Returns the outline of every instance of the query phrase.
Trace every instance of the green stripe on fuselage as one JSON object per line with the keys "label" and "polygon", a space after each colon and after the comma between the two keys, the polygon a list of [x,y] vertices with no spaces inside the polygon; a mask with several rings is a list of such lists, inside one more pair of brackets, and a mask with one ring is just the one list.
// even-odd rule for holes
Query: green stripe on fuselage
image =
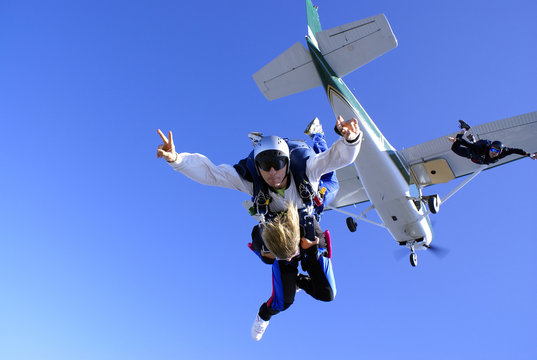
{"label": "green stripe on fuselage", "polygon": [[367,126],[371,133],[375,135],[383,147],[383,151],[387,152],[405,180],[409,185],[411,182],[411,177],[408,169],[398,155],[396,151],[382,134],[374,122],[370,118],[361,105],[356,99],[341,78],[336,75],[317,48],[312,42],[311,39],[307,38],[308,47],[309,49],[331,105],[333,106],[333,97],[337,96],[340,100],[361,117],[365,126]]}

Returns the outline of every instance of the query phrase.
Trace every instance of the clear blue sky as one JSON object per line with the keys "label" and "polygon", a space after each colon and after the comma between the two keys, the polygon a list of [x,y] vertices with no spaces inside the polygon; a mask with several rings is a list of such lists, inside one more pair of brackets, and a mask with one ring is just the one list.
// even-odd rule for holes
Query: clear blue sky
{"label": "clear blue sky", "polygon": [[[254,223],[239,204],[247,197],[235,191],[201,186],[175,172],[155,155],[159,139],[155,129],[173,130],[178,151],[201,152],[217,163],[232,163],[250,152],[249,130],[301,139],[304,126],[317,115],[329,129],[335,118],[320,88],[269,103],[258,90],[250,75],[307,34],[304,0],[250,1],[5,1],[0,2],[0,293],[0,360],[272,359],[276,357],[303,359],[537,359],[537,250],[535,220],[537,162],[525,159],[482,174],[448,202],[434,218],[435,244],[451,250],[443,260],[421,251],[419,268],[411,268],[406,257],[398,261],[393,255],[398,248],[387,232],[362,222],[354,235],[346,229],[344,216],[332,212],[323,218],[324,227],[332,231],[338,296],[333,303],[319,303],[301,291],[290,309],[273,318],[261,343],[254,342],[248,334],[257,309],[271,294],[270,268],[262,264],[246,247]],[[344,79],[394,148],[402,149],[456,131],[458,118],[475,125],[537,110],[536,23],[537,4],[532,1],[472,1],[318,0],[320,18],[324,29],[385,12],[400,46]],[[446,194],[454,184],[426,191]]]}

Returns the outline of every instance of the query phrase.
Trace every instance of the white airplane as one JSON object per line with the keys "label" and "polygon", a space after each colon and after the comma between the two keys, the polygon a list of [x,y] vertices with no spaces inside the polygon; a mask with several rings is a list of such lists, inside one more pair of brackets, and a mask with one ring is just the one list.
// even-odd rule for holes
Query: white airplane
{"label": "white airplane", "polygon": [[[522,158],[518,155],[511,155],[489,166],[476,164],[451,152],[451,144],[446,136],[399,151],[392,147],[342,80],[342,77],[397,46],[397,41],[385,16],[383,14],[322,31],[316,8],[310,0],[306,0],[308,24],[307,49],[298,42],[252,76],[267,99],[272,100],[320,86],[324,87],[335,116],[341,115],[347,120],[355,117],[359,122],[364,138],[359,155],[356,162],[336,172],[341,188],[329,208],[348,215],[347,225],[352,232],[356,231],[356,220],[362,220],[387,229],[398,244],[410,248],[410,260],[412,267],[417,265],[417,250],[430,249],[433,236],[429,213],[437,213],[439,206],[484,170]],[[472,127],[471,132],[475,137],[501,141],[508,146],[520,148],[533,153],[537,150],[537,112],[530,113]],[[447,182],[466,175],[470,175],[442,199],[437,195],[424,195],[421,190],[430,185]],[[367,201],[372,204],[359,215],[340,209],[345,207]],[[373,222],[365,217],[366,213],[375,209],[382,223]]]}

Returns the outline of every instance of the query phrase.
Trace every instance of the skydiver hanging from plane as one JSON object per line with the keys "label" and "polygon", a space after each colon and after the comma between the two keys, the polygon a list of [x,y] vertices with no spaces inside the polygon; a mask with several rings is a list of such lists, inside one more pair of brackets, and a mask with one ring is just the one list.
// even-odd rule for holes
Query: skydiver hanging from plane
{"label": "skydiver hanging from plane", "polygon": [[[472,128],[467,123],[462,120],[459,120],[461,132],[456,135],[456,137],[448,137],[449,141],[454,142],[451,148],[453,152],[460,156],[468,158],[473,162],[477,164],[486,165],[492,164],[509,155],[516,154],[529,157],[534,160],[537,159],[537,152],[532,154],[517,148],[511,148],[504,146],[502,142],[498,140],[492,141],[485,139],[481,139],[476,141],[474,136],[468,131]],[[465,134],[468,140],[464,139]]]}
{"label": "skydiver hanging from plane", "polygon": [[[261,216],[263,227],[261,233],[264,243],[277,259],[272,266],[273,278],[273,296],[260,307],[252,327],[252,337],[256,340],[260,340],[272,316],[288,308],[293,302],[297,286],[315,298],[324,301],[331,301],[335,295],[335,286],[330,259],[322,255],[325,251],[319,248],[319,236],[323,236],[315,225],[316,219],[313,212],[314,197],[318,194],[318,185],[322,175],[334,171],[351,163],[357,158],[363,136],[356,119],[345,121],[340,115],[337,120],[335,129],[341,137],[326,151],[303,159],[293,160],[287,144],[282,138],[274,136],[264,137],[257,142],[252,155],[235,166],[224,164],[216,166],[206,157],[200,154],[176,153],[171,130],[167,138],[159,129],[158,132],[163,142],[158,148],[156,157],[165,159],[174,169],[195,181],[203,184],[235,189],[253,196],[257,214]],[[308,275],[298,274],[298,262],[301,262]],[[286,251],[280,251],[280,244]]]}

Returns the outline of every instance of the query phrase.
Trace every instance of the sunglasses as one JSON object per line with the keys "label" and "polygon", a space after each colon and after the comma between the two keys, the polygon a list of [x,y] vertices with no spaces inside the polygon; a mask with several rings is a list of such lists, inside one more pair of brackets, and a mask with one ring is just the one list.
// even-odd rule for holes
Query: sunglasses
{"label": "sunglasses", "polygon": [[268,172],[272,168],[277,171],[280,170],[286,166],[287,162],[287,158],[281,157],[280,158],[270,159],[264,159],[260,161],[257,162],[258,167],[262,170]]}
{"label": "sunglasses", "polygon": [[496,154],[500,153],[500,150],[495,148],[490,148],[490,150],[491,152]]}

